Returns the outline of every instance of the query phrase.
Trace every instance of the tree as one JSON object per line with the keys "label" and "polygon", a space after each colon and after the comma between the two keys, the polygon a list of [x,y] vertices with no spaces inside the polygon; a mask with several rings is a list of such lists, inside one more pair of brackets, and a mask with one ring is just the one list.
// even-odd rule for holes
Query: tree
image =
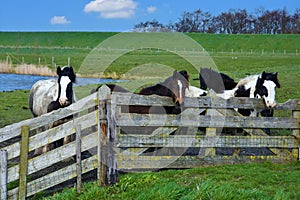
{"label": "tree", "polygon": [[199,9],[193,12],[184,12],[182,16],[176,24],[175,22],[175,30],[179,32],[207,32],[209,28],[211,20],[212,20],[211,14],[208,12],[203,12],[203,11]]}
{"label": "tree", "polygon": [[249,15],[245,9],[243,10],[232,10],[232,9],[227,12],[222,13],[218,16],[214,18],[214,24],[215,28],[218,32],[219,33],[231,34],[246,33],[252,33],[253,19],[252,15]]}
{"label": "tree", "polygon": [[295,13],[291,16],[286,9],[286,8],[274,10],[266,10],[262,8],[258,8],[253,14],[248,13],[246,9],[231,9],[216,16],[212,16],[209,12],[203,12],[200,8],[192,12],[184,12],[177,22],[164,25],[155,20],[142,22],[134,26],[135,31],[150,32],[163,32],[167,31],[188,32],[216,33],[231,34],[243,34],[247,33],[264,34],[273,34],[300,33],[300,9],[296,9]]}
{"label": "tree", "polygon": [[164,25],[160,23],[156,20],[152,20],[152,21],[141,22],[138,24],[134,26],[134,31],[141,32],[168,32],[168,30]]}

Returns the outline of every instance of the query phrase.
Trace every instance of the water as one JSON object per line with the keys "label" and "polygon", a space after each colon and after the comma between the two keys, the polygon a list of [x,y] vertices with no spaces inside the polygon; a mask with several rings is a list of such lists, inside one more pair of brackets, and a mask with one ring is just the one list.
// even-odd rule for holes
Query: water
{"label": "water", "polygon": [[[30,90],[33,84],[39,80],[52,79],[57,79],[57,77],[37,76],[30,75],[14,74],[1,74],[0,72],[0,92],[6,91],[21,90]],[[111,82],[120,82],[124,80],[103,79],[97,78],[76,78],[77,82],[73,86],[78,86],[92,84],[101,84]]]}

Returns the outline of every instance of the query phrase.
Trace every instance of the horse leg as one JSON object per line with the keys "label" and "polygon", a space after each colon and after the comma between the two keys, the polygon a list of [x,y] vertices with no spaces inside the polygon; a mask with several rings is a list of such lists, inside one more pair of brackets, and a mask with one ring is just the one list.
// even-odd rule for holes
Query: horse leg
{"label": "horse leg", "polygon": [[[41,155],[43,151],[43,147],[38,147],[40,148],[35,149],[33,156],[34,157]],[[36,130],[36,134],[40,133],[44,130],[41,128],[37,128]]]}

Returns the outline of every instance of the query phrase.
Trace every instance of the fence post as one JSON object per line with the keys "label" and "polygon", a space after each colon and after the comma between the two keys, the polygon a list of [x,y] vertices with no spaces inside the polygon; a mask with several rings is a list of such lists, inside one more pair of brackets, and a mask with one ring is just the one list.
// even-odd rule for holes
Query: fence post
{"label": "fence post", "polygon": [[26,192],[27,182],[26,178],[27,174],[28,161],[29,137],[29,127],[27,126],[22,126],[21,133],[20,151],[20,155],[19,174],[19,181],[18,200],[23,199],[25,200],[26,196]]}
{"label": "fence post", "polygon": [[55,65],[55,61],[53,56],[52,55],[52,60],[51,61],[52,67],[57,67]]}
{"label": "fence post", "polygon": [[1,149],[0,152],[0,199],[2,200],[6,200],[7,198],[7,151]]}
{"label": "fence post", "polygon": [[[215,128],[207,127],[206,130],[206,136],[209,137],[216,137],[217,133],[217,128]],[[216,148],[206,148],[205,151],[205,156],[215,156],[216,154]],[[210,109],[207,110],[207,115],[211,115],[212,116],[216,115],[216,110]]]}
{"label": "fence post", "polygon": [[117,160],[114,148],[115,141],[116,135],[116,128],[115,119],[112,113],[111,98],[110,100],[111,94],[111,90],[105,85],[99,88],[98,95],[98,113],[99,117],[98,128],[98,186],[110,185],[114,184],[118,180],[117,170],[116,165],[117,167]]}
{"label": "fence post", "polygon": [[82,180],[82,176],[81,155],[81,125],[79,124],[77,125],[76,126],[76,158],[77,174],[77,192],[79,193],[81,192]]}
{"label": "fence post", "polygon": [[[295,137],[295,138],[299,145],[300,145],[299,143],[300,139],[300,131],[298,128],[297,130],[293,130],[293,134]],[[294,156],[295,157],[299,159],[300,159],[300,146],[299,149],[294,149],[293,148],[292,153]],[[300,119],[300,110],[293,110],[292,113],[293,118]],[[300,125],[299,123],[299,127],[300,129]]]}
{"label": "fence post", "polygon": [[108,184],[111,185],[115,184],[118,180],[117,163],[117,158],[115,150],[116,143],[117,137],[117,131],[115,111],[115,105],[112,105],[111,99],[110,98],[107,102],[107,123],[108,127],[107,131],[109,132],[107,133],[108,139],[108,150],[107,154],[108,156],[107,160],[108,174]]}

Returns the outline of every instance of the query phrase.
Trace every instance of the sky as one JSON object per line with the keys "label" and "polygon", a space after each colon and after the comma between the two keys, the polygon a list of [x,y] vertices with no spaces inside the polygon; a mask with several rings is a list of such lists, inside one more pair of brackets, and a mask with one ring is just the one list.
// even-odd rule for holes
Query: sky
{"label": "sky", "polygon": [[156,20],[163,24],[176,23],[185,11],[192,12],[199,9],[205,12],[209,12],[215,16],[222,12],[226,12],[230,9],[245,9],[249,12],[253,12],[257,9],[262,8],[266,10],[282,9],[286,8],[289,13],[294,13],[296,8],[300,8],[300,0],[6,0],[1,2],[0,11],[0,31],[101,31],[124,32],[132,30],[135,25],[141,22]]}

